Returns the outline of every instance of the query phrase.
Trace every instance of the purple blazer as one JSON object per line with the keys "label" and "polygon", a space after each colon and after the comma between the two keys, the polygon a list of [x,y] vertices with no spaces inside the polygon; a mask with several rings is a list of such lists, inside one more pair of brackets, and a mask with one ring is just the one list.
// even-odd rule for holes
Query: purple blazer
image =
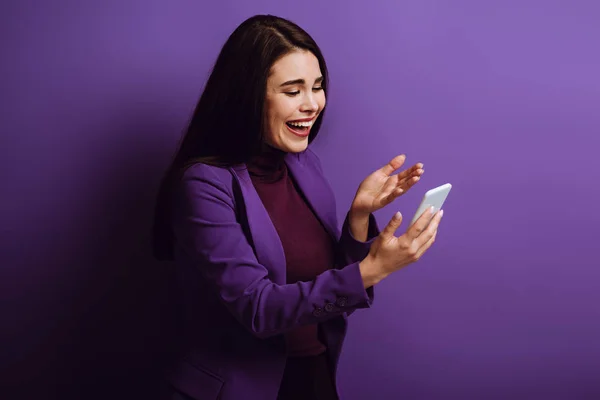
{"label": "purple blazer", "polygon": [[374,288],[364,289],[358,264],[368,253],[370,245],[379,232],[374,216],[370,215],[368,240],[360,243],[350,235],[347,215],[340,232],[334,195],[324,176],[319,159],[310,149],[300,153],[286,155],[286,164],[313,210],[336,242],[336,264],[312,281],[286,284],[286,261],[279,237],[251,181],[245,165],[225,168],[196,164],[186,171],[177,189],[173,220],[176,271],[184,316],[184,332],[181,341],[183,352],[168,374],[169,382],[179,390],[198,400],[276,399],[286,361],[284,332],[299,325],[319,323],[319,335],[326,345],[335,376],[347,325],[347,318],[355,309],[371,307]]}

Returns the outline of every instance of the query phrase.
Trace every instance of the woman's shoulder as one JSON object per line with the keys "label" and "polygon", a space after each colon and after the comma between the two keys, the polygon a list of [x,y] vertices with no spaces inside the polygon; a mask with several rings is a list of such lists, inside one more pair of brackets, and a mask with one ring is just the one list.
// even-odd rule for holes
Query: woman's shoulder
{"label": "woman's shoulder", "polygon": [[215,184],[225,185],[231,179],[231,174],[229,167],[214,165],[209,163],[198,162],[188,165],[182,175],[182,181],[198,180],[205,181]]}
{"label": "woman's shoulder", "polygon": [[[245,165],[221,165],[217,163],[198,161],[187,166],[182,174],[182,178],[184,181],[191,180],[202,180],[212,182],[220,182],[226,185],[231,184],[232,174],[231,170],[245,169]],[[297,159],[302,165],[315,167],[321,170],[321,162],[316,152],[309,147],[307,149],[299,153],[289,155],[289,156]]]}
{"label": "woman's shoulder", "polygon": [[182,197],[200,204],[205,204],[205,201],[213,202],[215,198],[232,205],[235,205],[234,186],[233,177],[231,171],[226,167],[217,166],[200,162],[196,162],[187,166],[182,173],[175,189],[176,196]]}

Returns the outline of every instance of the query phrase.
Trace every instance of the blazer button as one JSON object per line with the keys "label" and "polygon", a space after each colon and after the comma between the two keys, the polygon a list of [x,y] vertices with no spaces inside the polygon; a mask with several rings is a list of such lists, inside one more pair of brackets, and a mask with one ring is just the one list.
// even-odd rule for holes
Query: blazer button
{"label": "blazer button", "polygon": [[323,309],[321,307],[317,307],[313,312],[313,315],[317,317],[321,316],[323,313]]}
{"label": "blazer button", "polygon": [[335,309],[335,308],[334,304],[330,303],[329,303],[325,305],[325,311],[330,312],[334,311]]}
{"label": "blazer button", "polygon": [[336,304],[340,307],[345,307],[347,304],[347,297],[343,296],[341,296],[336,300]]}

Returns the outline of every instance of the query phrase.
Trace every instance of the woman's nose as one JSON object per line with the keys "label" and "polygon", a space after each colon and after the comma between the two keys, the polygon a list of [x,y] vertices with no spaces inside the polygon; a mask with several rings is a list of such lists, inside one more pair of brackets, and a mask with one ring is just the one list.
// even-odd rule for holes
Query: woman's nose
{"label": "woman's nose", "polygon": [[313,112],[318,110],[318,104],[315,98],[312,94],[309,94],[304,97],[304,100],[301,106],[301,111],[313,111]]}

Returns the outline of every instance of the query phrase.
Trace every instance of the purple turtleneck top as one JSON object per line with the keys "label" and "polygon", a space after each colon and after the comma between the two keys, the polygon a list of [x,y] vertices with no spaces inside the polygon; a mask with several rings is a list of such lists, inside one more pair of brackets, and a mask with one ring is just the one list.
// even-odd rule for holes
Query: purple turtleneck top
{"label": "purple turtleneck top", "polygon": [[[284,161],[285,153],[276,149],[270,149],[247,164],[251,179],[272,221],[281,241],[286,259],[287,277],[287,284],[311,280],[334,265],[334,244],[331,238],[304,198],[301,192],[296,185]],[[319,339],[317,325],[308,325],[295,328],[285,334],[288,352],[289,356],[297,357],[319,355],[327,349]]]}

